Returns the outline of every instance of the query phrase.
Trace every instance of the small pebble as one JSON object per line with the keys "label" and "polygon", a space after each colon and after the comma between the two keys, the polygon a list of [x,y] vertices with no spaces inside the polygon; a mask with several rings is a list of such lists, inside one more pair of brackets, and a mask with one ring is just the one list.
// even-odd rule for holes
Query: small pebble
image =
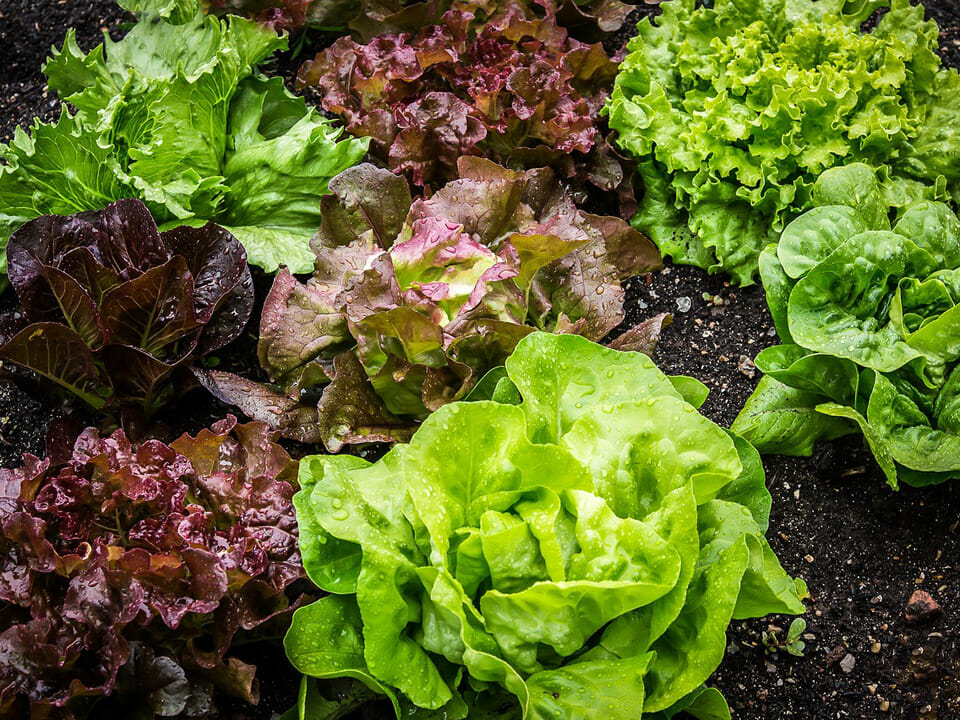
{"label": "small pebble", "polygon": [[841,669],[845,674],[849,674],[854,669],[856,662],[855,658],[851,653],[847,653],[839,663]]}
{"label": "small pebble", "polygon": [[935,618],[941,613],[941,609],[939,605],[930,594],[922,590],[917,590],[911,596],[904,610],[906,621],[911,624],[917,624],[929,621]]}

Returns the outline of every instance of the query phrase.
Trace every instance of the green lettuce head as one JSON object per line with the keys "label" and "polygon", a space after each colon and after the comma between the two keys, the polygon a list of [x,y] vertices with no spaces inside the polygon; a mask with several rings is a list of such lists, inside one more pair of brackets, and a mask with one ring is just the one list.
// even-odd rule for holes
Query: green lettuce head
{"label": "green lettuce head", "polygon": [[777,245],[766,248],[759,261],[769,306],[784,344],[762,351],[755,362],[766,375],[732,427],[765,452],[809,455],[816,439],[837,437],[860,429],[893,488],[902,480],[912,485],[924,485],[960,476],[960,220],[946,204],[924,201],[909,205],[891,227],[891,209],[872,170],[861,164],[826,171],[812,188],[815,207],[788,225]]}
{"label": "green lettuce head", "polygon": [[491,399],[448,404],[429,417],[410,440],[373,464],[352,456],[313,456],[302,460],[296,504],[304,565],[311,579],[330,595],[298,611],[285,641],[288,658],[305,675],[300,717],[310,717],[327,701],[312,678],[352,677],[391,701],[399,717],[595,718],[599,709],[610,718],[669,717],[683,709],[700,718],[730,717],[721,695],[703,687],[723,656],[730,619],[803,611],[804,584],[786,575],[765,539],[770,503],[759,458],[751,446],[705,419],[685,398],[702,403],[706,388],[690,378],[668,378],[644,355],[607,349],[578,336],[534,333],[522,340],[502,371],[484,380],[473,395]]}
{"label": "green lettuce head", "polygon": [[[855,162],[866,163],[878,173],[887,205],[903,208],[919,199],[960,199],[960,75],[940,65],[937,24],[923,19],[923,7],[904,0],[717,0],[712,7],[695,7],[695,0],[665,2],[655,24],[643,19],[624,59],[607,110],[620,145],[638,157],[646,191],[633,223],[677,262],[727,272],[740,284],[753,283],[760,251],[800,212],[812,206],[811,188],[822,170]],[[880,7],[891,6],[871,33],[862,32],[861,24]]]}
{"label": "green lettuce head", "polygon": [[75,109],[74,115],[65,109],[56,124],[35,123],[30,134],[18,128],[10,146],[0,144],[0,273],[6,270],[5,246],[10,235],[29,220],[45,214],[68,215],[101,208],[123,198],[136,198],[144,201],[163,230],[182,225],[204,226],[210,220],[228,229],[244,246],[250,263],[273,273],[282,264],[294,272],[309,272],[314,264],[308,241],[320,225],[320,200],[333,176],[359,161],[366,152],[367,140],[337,140],[342,132],[286,89],[281,78],[266,79],[256,67],[287,44],[287,39],[238,16],[223,20],[202,15],[197,0],[124,0],[123,5],[143,15],[122,40],[114,42],[105,34],[104,43],[86,55],[79,49],[73,29],[44,67],[50,89]]}

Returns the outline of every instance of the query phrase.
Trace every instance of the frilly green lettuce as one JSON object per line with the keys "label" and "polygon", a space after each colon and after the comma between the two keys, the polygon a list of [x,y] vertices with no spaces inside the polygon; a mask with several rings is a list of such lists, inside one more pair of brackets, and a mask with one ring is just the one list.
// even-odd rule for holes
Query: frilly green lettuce
{"label": "frilly green lettuce", "polygon": [[312,678],[352,677],[393,703],[399,717],[595,718],[599,709],[609,718],[670,717],[684,709],[698,718],[730,717],[720,694],[702,687],[724,655],[726,627],[732,619],[803,611],[804,584],[785,573],[764,538],[771,506],[758,456],[751,446],[702,417],[677,388],[702,401],[703,389],[695,380],[666,378],[646,355],[605,349],[581,337],[536,332],[523,339],[495,380],[494,400],[451,403],[428,417],[407,445],[397,446],[376,464],[351,456],[314,456],[301,460],[301,490],[295,498],[304,566],[311,579],[330,595],[298,611],[285,641],[288,658],[306,675],[300,717],[309,717],[310,702],[322,702]]}
{"label": "frilly green lettuce", "polygon": [[[644,18],[621,66],[607,110],[620,145],[641,160],[639,167],[646,191],[633,222],[677,262],[728,272],[739,284],[753,283],[760,252],[800,212],[812,206],[811,190],[818,175],[825,169],[854,162],[870,164],[881,180],[885,206],[903,207],[919,200],[960,200],[960,75],[939,65],[937,25],[923,18],[923,7],[903,0],[850,3],[843,0],[718,0],[710,7],[695,7],[695,0],[675,0],[662,4],[663,14],[652,23]],[[871,33],[862,32],[860,25],[880,7],[891,6]]]}
{"label": "frilly green lettuce", "polygon": [[766,453],[809,454],[816,439],[838,437],[860,429],[893,488],[901,480],[915,486],[960,477],[960,341],[960,220],[945,203],[923,201],[908,206],[891,226],[891,209],[871,168],[857,164],[824,172],[812,190],[815,207],[789,224],[777,244],[762,251],[760,266],[767,299],[784,344],[764,350],[755,360],[766,376],[732,427]]}

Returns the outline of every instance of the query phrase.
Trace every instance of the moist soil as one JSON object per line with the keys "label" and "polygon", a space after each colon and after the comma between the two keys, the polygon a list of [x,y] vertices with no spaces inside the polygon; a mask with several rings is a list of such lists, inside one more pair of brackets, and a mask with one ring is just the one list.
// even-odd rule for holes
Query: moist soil
{"label": "moist soil", "polygon": [[[783,638],[791,618],[776,617],[733,623],[728,633],[727,655],[711,682],[722,690],[738,720],[865,718],[903,718],[911,720],[960,720],[960,483],[892,492],[859,437],[819,445],[811,458],[764,457],[768,485],[774,500],[769,539],[786,570],[805,579],[810,589],[802,658],[764,649],[764,632]],[[697,268],[669,265],[661,272],[629,281],[626,325],[663,311],[673,313],[673,324],[664,330],[654,359],[665,372],[695,376],[712,390],[701,411],[719,423],[730,424],[760,378],[750,359],[777,339],[760,287],[738,288]],[[109,0],[0,0],[0,141],[9,141],[17,125],[28,127],[36,116],[49,121],[60,111],[57,99],[46,94],[40,69],[52,45],[61,43],[68,28],[75,27],[79,45],[89,51],[105,31],[118,38],[132,18]],[[47,425],[59,418],[83,424],[84,414],[50,402],[29,378],[5,368],[0,376],[0,466],[16,466],[23,452],[43,453]],[[261,667],[261,704],[255,709],[227,704],[223,716],[238,720],[266,719],[290,706],[295,698],[295,683],[276,647],[250,648],[250,659]],[[941,54],[947,65],[960,68],[960,0],[929,0],[926,11],[941,27]],[[196,430],[229,410],[199,393],[193,393],[189,410],[173,410],[163,418],[166,435]],[[222,354],[221,361],[230,369],[255,373],[255,327]],[[317,34],[300,43],[301,58],[281,57],[270,69],[291,79],[300,60],[330,42],[330,35]],[[917,589],[931,594],[941,610],[923,622],[908,623],[904,609]],[[604,42],[611,53],[623,46],[640,16],[658,13],[654,5],[639,5],[620,31]],[[270,282],[261,276],[256,283],[260,301]],[[370,709],[365,718],[388,717],[387,710]],[[317,449],[298,447],[297,455]],[[4,296],[1,307],[14,301]]]}

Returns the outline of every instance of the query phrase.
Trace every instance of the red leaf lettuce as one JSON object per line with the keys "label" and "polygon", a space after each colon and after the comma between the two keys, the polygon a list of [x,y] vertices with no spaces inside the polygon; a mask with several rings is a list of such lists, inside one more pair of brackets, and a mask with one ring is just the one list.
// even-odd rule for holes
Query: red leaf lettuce
{"label": "red leaf lettuce", "polygon": [[[411,1],[407,0],[295,0],[205,0],[212,10],[219,13],[228,12],[251,17],[279,31],[297,31],[305,27],[322,28],[347,25],[356,36],[367,39],[379,33],[416,30],[425,25],[435,23],[443,12],[450,8],[476,8],[479,4],[444,0]],[[590,34],[618,31],[632,7],[618,0],[563,0],[558,4],[550,0],[535,0],[536,4],[551,12],[557,12],[562,24],[566,27],[581,29]],[[484,3],[483,7],[491,7],[494,3]]]}
{"label": "red leaf lettuce", "polygon": [[201,717],[211,711],[213,688],[257,702],[255,668],[227,654],[234,636],[285,616],[292,605],[284,592],[302,573],[292,501],[297,467],[263,424],[238,425],[232,416],[193,436],[184,435],[169,446],[155,440],[133,446],[121,429],[103,438],[92,427],[79,436],[65,464],[26,455],[23,468],[0,472],[0,716],[82,718],[104,695],[129,693],[150,710],[149,717]]}
{"label": "red leaf lettuce", "polygon": [[570,38],[549,7],[540,16],[524,3],[506,0],[479,22],[481,10],[472,5],[456,5],[414,34],[387,32],[362,45],[343,36],[300,68],[299,84],[318,87],[323,109],[342,117],[350,134],[371,139],[370,151],[396,172],[408,172],[415,185],[435,185],[456,178],[457,158],[476,154],[512,167],[554,166],[562,175],[612,190],[625,183],[624,169],[605,141],[597,118],[618,69],[599,44],[588,45]]}
{"label": "red leaf lettuce", "polygon": [[[300,441],[323,442],[333,451],[344,443],[407,438],[413,421],[468,392],[487,370],[502,364],[520,339],[537,328],[600,340],[624,320],[622,279],[660,267],[660,259],[650,242],[621,219],[580,213],[549,168],[513,172],[484,159],[465,157],[458,162],[460,179],[448,184],[430,198],[412,200],[405,180],[367,163],[345,171],[329,183],[333,195],[323,199],[321,229],[313,242],[317,260],[314,274],[305,285],[284,270],[277,277],[262,310],[259,347],[260,362],[275,384],[271,389],[226,373],[198,371],[202,383],[224,400]],[[642,332],[630,331],[623,340],[624,348],[649,350],[664,319],[661,315]],[[316,405],[300,400],[305,391],[332,379]]]}

